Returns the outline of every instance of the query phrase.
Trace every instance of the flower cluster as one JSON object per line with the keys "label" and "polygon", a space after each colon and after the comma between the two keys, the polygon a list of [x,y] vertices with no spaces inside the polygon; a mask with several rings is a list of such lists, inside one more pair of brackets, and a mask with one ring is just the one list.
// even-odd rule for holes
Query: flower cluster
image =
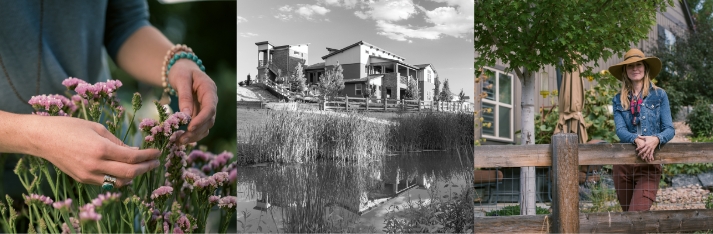
{"label": "flower cluster", "polygon": [[28,196],[23,194],[23,196],[25,199],[26,204],[40,203],[41,204],[51,205],[53,204],[53,200],[47,196],[35,194],[31,194]]}
{"label": "flower cluster", "polygon": [[87,204],[81,207],[80,208],[79,219],[81,222],[92,221],[97,221],[101,220],[102,216],[102,215],[97,213],[95,210],[95,206],[92,204]]}
{"label": "flower cluster", "polygon": [[[48,180],[58,201],[54,202],[51,198],[40,194],[40,190],[35,186],[25,187],[31,195],[22,195],[32,211],[39,208],[43,213],[29,212],[31,227],[38,227],[38,232],[96,232],[135,229],[134,216],[139,218],[142,229],[152,232],[179,233],[205,232],[208,215],[213,207],[217,206],[227,210],[223,214],[233,215],[237,200],[234,194],[237,177],[237,165],[232,153],[226,152],[215,155],[205,149],[193,150],[195,143],[186,144],[178,141],[184,132],[182,128],[190,123],[191,117],[187,113],[177,112],[172,114],[161,104],[154,102],[159,114],[159,119],[144,119],[137,125],[142,135],[136,135],[144,140],[140,149],[155,148],[161,151],[159,159],[161,166],[135,178],[131,182],[120,188],[123,194],[110,192],[100,193],[93,198],[85,196],[95,194],[96,187],[75,182],[68,174],[59,173],[57,181]],[[122,85],[121,81],[113,80],[91,84],[77,78],[70,77],[61,83],[76,94],[70,96],[56,95],[41,95],[32,97],[29,102],[33,107],[36,115],[77,117],[96,122],[102,121],[111,133],[121,139],[122,132],[117,132],[123,122],[125,109],[118,100],[116,92]],[[40,183],[44,176],[36,177],[46,166],[46,160],[31,158],[29,171],[20,160],[15,171],[22,178],[34,178]],[[133,116],[142,105],[141,96],[136,92],[131,102],[133,114],[129,123],[134,124]],[[225,232],[229,223],[221,223],[221,232]],[[130,135],[128,130],[123,138],[125,142]],[[80,195],[74,199],[69,198],[68,194]],[[123,199],[123,205],[114,204]],[[80,204],[73,205],[79,198]],[[3,215],[4,222],[9,221]],[[22,184],[30,184],[28,180]],[[49,210],[45,206],[53,206]]]}
{"label": "flower cluster", "polygon": [[221,198],[218,203],[218,207],[226,209],[232,209],[232,208],[237,206],[237,197],[235,196],[228,196]]}
{"label": "flower cluster", "polygon": [[104,194],[99,194],[96,198],[92,200],[91,204],[95,206],[96,207],[100,207],[110,202],[118,201],[121,195],[120,193],[114,193],[108,192]]}
{"label": "flower cluster", "polygon": [[52,204],[55,209],[70,209],[71,207],[72,201],[73,200],[69,198],[64,201],[59,201],[55,202]]}

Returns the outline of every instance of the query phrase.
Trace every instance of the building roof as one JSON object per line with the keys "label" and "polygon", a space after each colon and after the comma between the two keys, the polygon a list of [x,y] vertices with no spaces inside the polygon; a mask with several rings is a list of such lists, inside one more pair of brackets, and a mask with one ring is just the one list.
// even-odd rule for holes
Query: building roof
{"label": "building roof", "polygon": [[344,79],[344,83],[360,83],[369,81],[373,79],[378,79],[383,77],[385,75],[381,74],[377,74],[375,75],[369,75],[369,76],[356,79]]}
{"label": "building roof", "polygon": [[360,41],[355,43],[341,49],[337,50],[327,47],[327,49],[330,53],[320,58],[325,59],[334,55],[338,54],[351,48],[357,46],[361,45],[365,45],[378,49],[403,60],[405,60],[404,58],[395,54],[382,49],[371,44],[363,41]]}
{"label": "building roof", "polygon": [[272,45],[267,41],[262,41],[260,42],[256,42],[255,45],[259,45],[266,44]]}
{"label": "building roof", "polygon": [[320,69],[324,69],[325,67],[325,62],[321,62],[319,63],[318,63],[306,66],[305,68],[304,66],[304,70],[309,70]]}
{"label": "building roof", "polygon": [[370,55],[369,58],[374,58],[381,59],[389,61],[398,63],[405,66],[409,67],[413,69],[420,69],[419,67],[403,62],[403,61],[391,59],[377,56]]}

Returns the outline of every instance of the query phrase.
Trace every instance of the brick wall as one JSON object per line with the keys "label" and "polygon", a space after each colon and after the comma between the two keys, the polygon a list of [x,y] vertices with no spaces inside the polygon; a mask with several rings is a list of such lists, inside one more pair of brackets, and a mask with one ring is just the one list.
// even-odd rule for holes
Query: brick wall
{"label": "brick wall", "polygon": [[391,89],[391,99],[400,99],[399,88],[398,83],[399,81],[396,75],[398,75],[395,73],[386,73],[382,79],[382,84],[384,88],[384,93],[386,93],[386,89],[389,88]]}

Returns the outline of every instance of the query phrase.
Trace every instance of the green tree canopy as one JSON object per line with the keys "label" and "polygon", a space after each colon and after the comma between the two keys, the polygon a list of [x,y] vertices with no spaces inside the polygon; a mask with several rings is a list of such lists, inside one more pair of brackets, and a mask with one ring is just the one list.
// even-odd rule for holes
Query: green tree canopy
{"label": "green tree canopy", "polygon": [[553,0],[526,0],[512,1],[490,0],[475,0],[474,44],[476,55],[475,66],[493,65],[499,60],[503,61],[521,77],[523,73],[522,68],[532,71],[538,71],[546,65],[558,65],[559,58],[563,59],[562,69],[570,70],[581,64],[610,58],[615,52],[620,55],[629,49],[631,44],[647,38],[647,34],[655,22],[657,10],[674,4],[672,0],[639,1],[635,0],[573,0],[569,1]]}
{"label": "green tree canopy", "polygon": [[340,64],[336,64],[338,65],[330,70],[327,70],[326,73],[321,76],[320,75],[318,87],[323,97],[326,99],[327,96],[333,96],[335,95],[345,88],[343,77],[343,70]]}
{"label": "green tree canopy", "polygon": [[705,0],[698,1],[689,1],[692,15],[696,19],[694,23],[695,32],[685,33],[673,29],[669,29],[675,36],[675,44],[668,46],[664,40],[658,40],[658,46],[650,51],[654,56],[660,58],[664,67],[656,79],[658,85],[666,90],[670,100],[672,114],[675,116],[681,106],[693,106],[697,100],[704,100],[713,101],[713,81],[710,77],[713,72],[713,46],[713,1]]}
{"label": "green tree canopy", "polygon": [[438,77],[435,77],[434,86],[434,92],[433,97],[434,101],[439,101],[440,99],[440,81]]}

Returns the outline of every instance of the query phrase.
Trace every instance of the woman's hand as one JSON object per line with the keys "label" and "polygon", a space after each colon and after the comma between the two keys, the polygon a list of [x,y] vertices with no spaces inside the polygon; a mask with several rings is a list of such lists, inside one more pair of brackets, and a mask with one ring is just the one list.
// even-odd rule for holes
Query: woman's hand
{"label": "woman's hand", "polygon": [[648,162],[655,160],[653,156],[655,148],[659,145],[659,141],[658,137],[654,136],[638,136],[636,140],[636,141],[641,140],[643,140],[643,144],[641,144],[637,143],[637,150],[639,157]]}
{"label": "woman's hand", "polygon": [[176,91],[178,98],[180,111],[189,114],[192,118],[186,132],[181,136],[180,141],[185,144],[186,143],[195,142],[207,136],[210,128],[214,125],[215,120],[217,103],[218,101],[216,85],[210,77],[199,69],[199,67],[192,61],[188,59],[179,59],[172,67],[169,72],[168,78],[171,85]]}
{"label": "woman's hand", "polygon": [[103,125],[81,119],[66,117],[55,117],[28,115],[21,115],[22,119],[15,122],[21,125],[15,138],[24,145],[19,146],[20,152],[44,158],[52,163],[69,176],[82,183],[101,185],[106,174],[117,178],[115,187],[121,187],[130,182],[133,178],[159,166],[160,151],[155,149],[148,149],[142,150],[124,145],[120,140],[109,132]]}

